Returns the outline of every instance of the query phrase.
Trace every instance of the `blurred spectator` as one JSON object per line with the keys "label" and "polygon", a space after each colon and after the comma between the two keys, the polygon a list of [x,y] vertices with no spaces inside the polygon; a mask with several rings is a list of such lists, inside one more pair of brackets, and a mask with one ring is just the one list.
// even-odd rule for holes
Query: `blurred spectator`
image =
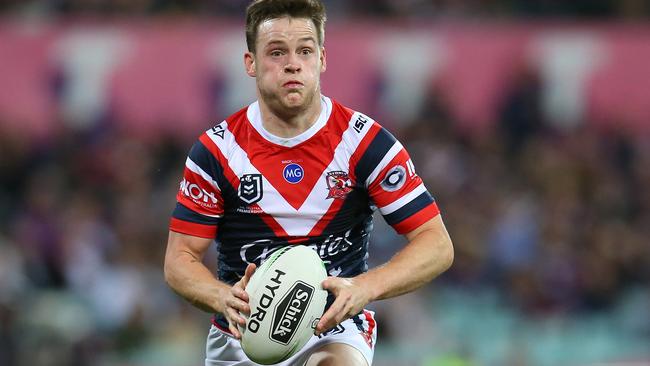
{"label": "blurred spectator", "polygon": [[[346,16],[381,17],[441,17],[445,18],[472,17],[512,17],[516,16],[539,17],[559,17],[610,18],[615,17],[632,18],[649,17],[650,7],[645,0],[581,0],[577,1],[547,0],[526,1],[522,0],[493,0],[489,1],[475,0],[361,0],[357,1],[323,0],[331,17],[342,18]],[[47,13],[65,15],[100,15],[104,16],[129,15],[192,14],[219,16],[235,16],[240,17],[249,0],[61,0],[35,0],[27,1],[7,0],[0,3],[0,10],[30,13]]]}

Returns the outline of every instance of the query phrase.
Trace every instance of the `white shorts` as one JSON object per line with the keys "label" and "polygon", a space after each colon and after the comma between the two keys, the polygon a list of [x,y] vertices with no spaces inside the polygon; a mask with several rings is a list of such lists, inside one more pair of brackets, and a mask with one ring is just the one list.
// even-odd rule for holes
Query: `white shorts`
{"label": "white shorts", "polygon": [[[314,351],[327,344],[336,343],[348,344],[361,352],[370,366],[372,363],[376,339],[377,327],[373,311],[364,310],[361,314],[346,320],[334,328],[320,336],[313,336],[302,349],[290,358],[276,365],[279,366],[303,366]],[[212,324],[207,340],[205,366],[257,366],[258,364],[250,361],[244,353],[238,340],[234,338],[231,334],[221,330]]]}

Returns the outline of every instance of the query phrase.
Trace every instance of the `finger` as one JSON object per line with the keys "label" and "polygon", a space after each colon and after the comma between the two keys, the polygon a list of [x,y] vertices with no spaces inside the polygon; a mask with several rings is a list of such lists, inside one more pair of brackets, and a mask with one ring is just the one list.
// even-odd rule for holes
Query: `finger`
{"label": "finger", "polygon": [[245,302],[248,303],[249,299],[249,297],[246,291],[242,288],[236,285],[231,288],[231,292],[236,298],[240,299]]}
{"label": "finger", "polygon": [[229,329],[233,336],[237,339],[241,339],[241,334],[238,330],[236,326],[229,322]]}
{"label": "finger", "polygon": [[319,335],[324,332],[332,328],[337,325],[336,324],[334,318],[336,317],[336,313],[332,312],[328,310],[328,312],[324,315],[323,316],[317,325],[315,332],[316,335]]}
{"label": "finger", "polygon": [[327,277],[326,279],[321,282],[321,287],[325,290],[331,290],[333,285],[332,281],[333,277]]}
{"label": "finger", "polygon": [[246,326],[246,319],[243,317],[235,310],[231,308],[227,310],[227,318],[228,316],[230,323],[234,322],[235,324],[243,327]]}
{"label": "finger", "polygon": [[330,276],[321,282],[321,287],[325,290],[329,291],[336,295],[340,289],[340,283],[341,279],[337,277],[332,277]]}
{"label": "finger", "polygon": [[318,335],[325,331],[329,330],[338,324],[337,320],[345,315],[341,313],[344,311],[347,301],[347,298],[338,297],[334,302],[327,311],[321,318],[316,328],[316,335]]}
{"label": "finger", "polygon": [[227,299],[226,304],[228,307],[232,308],[241,313],[248,314],[250,313],[250,308],[249,304],[241,299],[237,298]]}
{"label": "finger", "polygon": [[255,271],[257,267],[256,266],[254,263],[249,263],[245,271],[245,273],[242,279],[242,287],[245,288],[248,284],[249,281],[251,277]]}

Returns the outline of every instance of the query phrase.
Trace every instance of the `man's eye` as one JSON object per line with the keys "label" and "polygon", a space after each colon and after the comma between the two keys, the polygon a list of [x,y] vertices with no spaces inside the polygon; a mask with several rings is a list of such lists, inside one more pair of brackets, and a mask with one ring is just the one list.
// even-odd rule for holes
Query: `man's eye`
{"label": "man's eye", "polygon": [[300,52],[304,55],[308,55],[312,53],[312,50],[307,48],[304,49]]}
{"label": "man's eye", "polygon": [[275,50],[271,52],[270,55],[274,57],[278,57],[283,55],[283,53],[282,52],[278,50]]}

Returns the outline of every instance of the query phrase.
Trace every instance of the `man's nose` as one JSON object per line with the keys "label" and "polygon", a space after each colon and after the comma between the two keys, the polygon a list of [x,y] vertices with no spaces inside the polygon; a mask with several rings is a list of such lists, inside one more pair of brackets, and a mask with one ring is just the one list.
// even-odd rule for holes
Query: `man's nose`
{"label": "man's nose", "polygon": [[301,66],[297,56],[295,54],[291,54],[288,59],[284,69],[286,73],[296,73],[300,71],[301,71]]}

